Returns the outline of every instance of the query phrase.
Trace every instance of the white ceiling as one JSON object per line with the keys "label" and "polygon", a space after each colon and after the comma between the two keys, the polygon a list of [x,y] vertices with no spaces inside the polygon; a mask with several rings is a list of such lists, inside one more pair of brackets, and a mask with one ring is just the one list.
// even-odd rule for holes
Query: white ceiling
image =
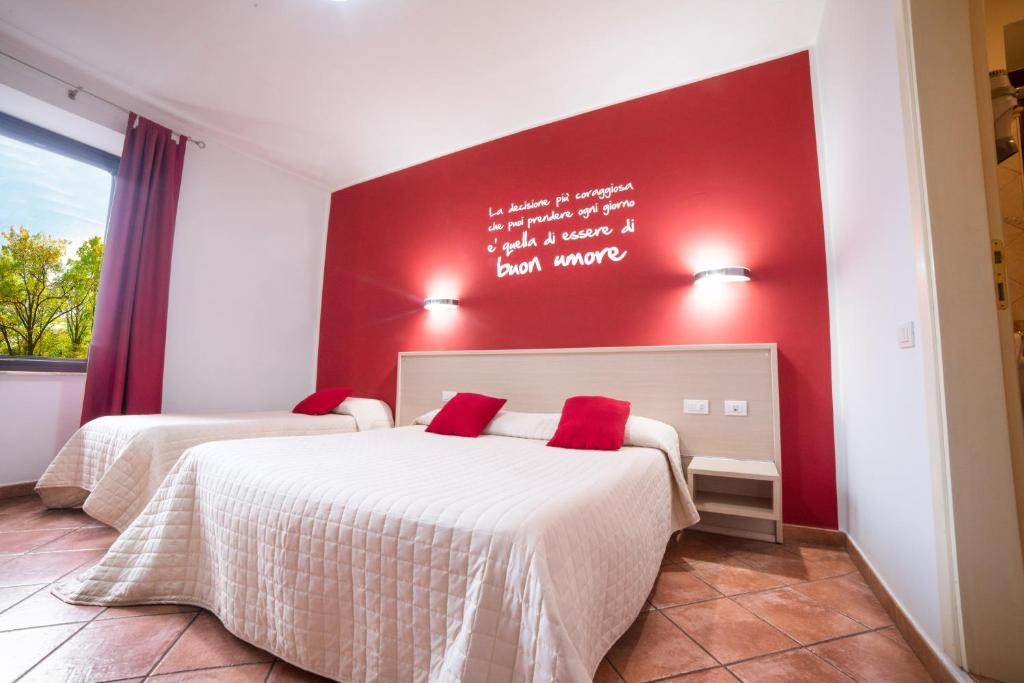
{"label": "white ceiling", "polygon": [[38,47],[166,112],[332,188],[339,188],[520,130],[799,50],[814,43],[825,0],[349,0],[4,0],[0,5],[0,32]]}

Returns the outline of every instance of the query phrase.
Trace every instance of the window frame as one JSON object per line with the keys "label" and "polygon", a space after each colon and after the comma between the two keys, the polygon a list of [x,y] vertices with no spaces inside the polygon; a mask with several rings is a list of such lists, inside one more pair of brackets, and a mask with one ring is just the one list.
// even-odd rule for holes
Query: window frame
{"label": "window frame", "polygon": [[[120,157],[82,142],[20,119],[0,111],[0,135],[106,170],[112,175],[111,195],[108,201],[108,224],[120,161]],[[73,358],[55,358],[36,356],[12,356],[0,354],[0,372],[86,373],[87,359]]]}

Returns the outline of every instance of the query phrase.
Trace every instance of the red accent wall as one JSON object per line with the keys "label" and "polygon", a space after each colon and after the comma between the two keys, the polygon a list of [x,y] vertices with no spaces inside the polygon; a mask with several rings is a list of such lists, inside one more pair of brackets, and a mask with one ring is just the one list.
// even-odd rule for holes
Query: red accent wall
{"label": "red accent wall", "polygon": [[[783,456],[784,516],[787,522],[836,528],[837,517],[825,252],[808,56],[801,53],[518,133],[335,192],[331,202],[320,335],[318,385],[351,385],[358,394],[394,401],[397,352],[404,350],[473,349],[763,342],[778,342]],[[635,189],[616,196],[634,199],[635,209],[585,221],[577,218],[531,228],[539,243],[502,261],[520,262],[537,254],[543,270],[523,276],[496,277],[496,255],[486,252],[488,243],[517,239],[522,230],[489,232],[489,211],[527,200],[629,182]],[[692,272],[717,265],[747,265],[753,272],[752,282],[709,288],[693,286]],[[629,252],[621,261],[566,268],[552,267],[553,254],[613,246]],[[546,231],[604,224],[616,227],[614,236],[542,246]],[[463,300],[458,312],[435,314],[422,309],[423,298],[456,294]],[[619,233],[626,217],[635,220],[635,233]],[[572,210],[587,202],[571,200]]]}

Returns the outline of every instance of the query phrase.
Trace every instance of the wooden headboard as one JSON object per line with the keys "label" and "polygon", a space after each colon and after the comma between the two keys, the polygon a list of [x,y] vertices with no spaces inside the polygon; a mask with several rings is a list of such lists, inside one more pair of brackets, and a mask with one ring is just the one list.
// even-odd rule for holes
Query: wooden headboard
{"label": "wooden headboard", "polygon": [[[506,397],[506,409],[527,412],[559,412],[567,396],[602,394],[632,402],[632,414],[654,418],[673,425],[679,431],[683,456],[706,455],[740,459],[773,460],[781,470],[776,344],[764,344],[419,352],[399,353],[396,424],[409,425],[418,416],[442,405],[442,391],[468,391]],[[684,414],[683,399],[709,399],[709,415]],[[747,417],[726,416],[722,407],[725,400],[747,400]]]}

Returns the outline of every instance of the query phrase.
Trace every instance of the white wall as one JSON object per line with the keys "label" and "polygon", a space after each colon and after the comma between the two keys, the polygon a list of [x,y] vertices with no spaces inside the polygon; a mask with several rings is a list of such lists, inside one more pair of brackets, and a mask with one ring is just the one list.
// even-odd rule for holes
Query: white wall
{"label": "white wall", "polygon": [[163,412],[203,412],[258,409],[288,409],[314,388],[320,300],[329,193],[287,172],[248,158],[209,139],[205,150],[189,146],[177,216],[171,277],[163,400]]}
{"label": "white wall", "polygon": [[85,375],[81,374],[41,373],[0,373],[0,485],[36,480],[63,444],[78,426],[81,413]]}
{"label": "white wall", "polygon": [[[205,136],[206,150],[190,147],[186,156],[172,261],[164,384],[164,411],[217,411],[288,408],[314,388],[321,284],[329,197],[328,190]],[[0,373],[0,485],[35,480],[77,426],[81,408],[84,376]],[[58,130],[97,145],[105,135],[97,136],[96,123],[117,134],[124,131],[126,114],[82,95],[76,103],[66,99],[63,86],[0,58],[0,88],[5,84],[22,94],[0,89],[0,109]],[[202,135],[183,122],[169,118],[107,85],[96,83],[68,66],[45,61],[44,57],[25,52],[21,56],[94,89],[166,125]]]}
{"label": "white wall", "polygon": [[912,201],[902,103],[895,0],[828,1],[817,44],[812,51],[826,221],[830,251],[831,304],[834,335],[833,361],[836,378],[837,455],[840,469],[841,523],[907,612],[937,647],[943,640],[932,460],[929,451],[925,367],[920,345],[906,350],[897,347],[897,325],[918,319],[919,301]]}

